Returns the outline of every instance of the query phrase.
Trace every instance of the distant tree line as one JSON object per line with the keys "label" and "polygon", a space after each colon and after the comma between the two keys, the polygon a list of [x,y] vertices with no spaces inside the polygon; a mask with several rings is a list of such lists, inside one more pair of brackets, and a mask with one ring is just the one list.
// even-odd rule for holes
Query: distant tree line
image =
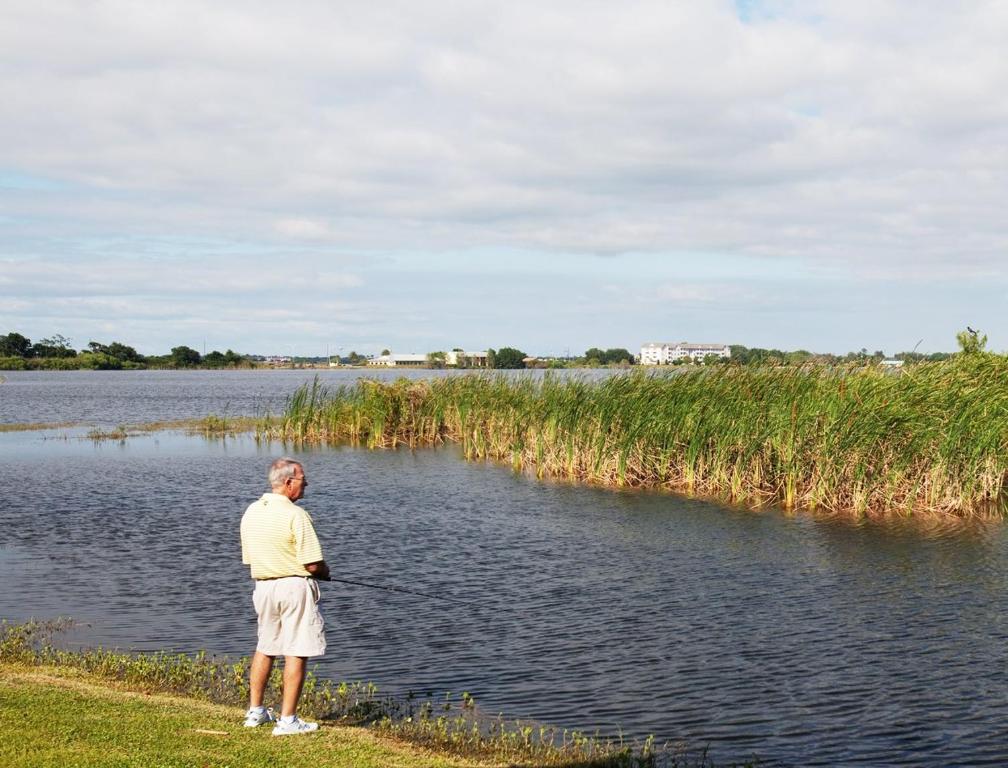
{"label": "distant tree line", "polygon": [[594,347],[586,350],[583,358],[584,364],[590,367],[594,367],[608,365],[629,365],[635,363],[635,356],[624,348],[611,348],[604,350]]}
{"label": "distant tree line", "polygon": [[[496,350],[492,348],[487,349],[485,367],[493,369],[522,369],[526,367],[526,360],[529,356],[524,352],[514,347],[502,347]],[[484,367],[476,362],[472,356],[468,356],[459,348],[454,348],[457,362],[454,367],[461,368],[469,368]],[[427,362],[429,367],[436,368],[447,367],[447,354],[441,351],[427,353]]]}
{"label": "distant tree line", "polygon": [[[58,334],[35,342],[16,331],[0,336],[0,369],[65,369],[220,368],[255,367],[256,363],[251,356],[229,350],[222,352],[216,350],[204,355],[185,345],[175,346],[165,355],[142,355],[133,347],[117,341],[106,344],[92,340],[81,350],[74,349],[69,338]],[[870,364],[879,362],[888,356],[881,350],[869,351],[865,348],[842,355],[796,350],[791,351],[731,345],[729,359],[709,354],[703,364],[780,365],[823,364],[828,365],[849,363]],[[532,358],[520,349],[506,346],[487,350],[486,367],[497,369],[520,369],[528,367],[593,367],[631,365],[636,362],[635,356],[625,348],[590,348],[579,358]],[[961,354],[986,354],[987,336],[968,328],[956,335]],[[942,352],[925,354],[914,351],[904,351],[891,356],[906,363],[947,360],[954,354]],[[434,368],[446,367],[446,352],[432,352],[427,355],[427,366]],[[352,350],[341,362],[352,365],[366,365],[369,358]],[[476,361],[461,354],[463,350],[455,348],[458,367],[476,367]]]}
{"label": "distant tree line", "polygon": [[[453,356],[456,361],[452,366],[448,362],[448,354],[444,351],[431,351],[426,354],[426,367],[437,369],[451,367],[463,369],[474,368],[507,369],[583,367],[599,367],[609,365],[633,365],[636,361],[635,356],[625,348],[612,348],[604,350],[597,348],[591,348],[581,357],[531,357],[526,352],[514,347],[506,346],[498,349],[491,348],[487,350],[485,364],[473,355],[467,355],[462,348],[453,348]],[[370,358],[351,350],[348,356],[339,357],[341,364],[354,365],[366,365]],[[381,355],[391,354],[388,348],[381,350]]]}
{"label": "distant tree line", "polygon": [[159,368],[207,368],[254,367],[253,363],[248,356],[239,354],[229,349],[225,352],[213,351],[204,355],[186,345],[174,347],[169,354],[157,356],[143,356],[133,347],[117,341],[107,344],[91,340],[85,349],[75,350],[68,338],[58,334],[34,343],[28,338],[16,332],[11,332],[4,336],[0,336],[0,369],[15,370],[42,369],[90,369],[105,370]]}
{"label": "distant tree line", "polygon": [[896,359],[906,362],[939,361],[949,359],[954,354],[942,352],[926,354],[914,352],[898,352],[890,358],[881,349],[870,352],[865,348],[842,355],[827,353],[816,353],[805,350],[786,351],[778,349],[750,348],[740,345],[730,345],[731,359],[720,359],[715,362],[742,364],[800,365],[805,363],[832,364],[856,363],[867,364],[878,363],[885,359]]}

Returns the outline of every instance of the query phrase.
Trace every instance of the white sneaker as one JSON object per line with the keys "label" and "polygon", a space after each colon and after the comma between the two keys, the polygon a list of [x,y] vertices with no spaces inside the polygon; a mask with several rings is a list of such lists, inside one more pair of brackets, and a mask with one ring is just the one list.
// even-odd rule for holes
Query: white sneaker
{"label": "white sneaker", "polygon": [[291,735],[309,733],[318,730],[319,726],[314,722],[307,722],[299,718],[295,715],[292,720],[280,719],[273,728],[272,735],[274,736]]}
{"label": "white sneaker", "polygon": [[267,723],[274,723],[277,719],[270,708],[250,708],[246,714],[244,726],[248,728],[252,728]]}

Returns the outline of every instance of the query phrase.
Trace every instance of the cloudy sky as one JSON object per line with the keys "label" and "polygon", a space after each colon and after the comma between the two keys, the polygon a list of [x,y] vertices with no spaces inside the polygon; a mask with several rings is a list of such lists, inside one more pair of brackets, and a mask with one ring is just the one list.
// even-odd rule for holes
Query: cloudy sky
{"label": "cloudy sky", "polygon": [[647,340],[713,341],[820,351],[954,349],[956,331],[968,324],[987,332],[994,350],[1008,349],[1006,202],[1008,198],[1008,1],[807,0],[553,1],[186,2],[7,0],[0,5],[0,334],[15,330],[34,339],[60,332],[78,345],[119,340],[153,354],[179,344],[262,353],[312,354],[516,346],[530,353],[582,353],[588,346],[637,348]]}

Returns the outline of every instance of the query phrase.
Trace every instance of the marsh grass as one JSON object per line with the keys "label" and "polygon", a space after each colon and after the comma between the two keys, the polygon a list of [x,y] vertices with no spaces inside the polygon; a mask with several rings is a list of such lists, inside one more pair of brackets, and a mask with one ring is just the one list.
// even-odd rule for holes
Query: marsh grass
{"label": "marsh grass", "polygon": [[402,379],[389,383],[369,379],[330,390],[317,380],[298,389],[289,399],[285,413],[259,436],[299,442],[348,442],[373,448],[417,447],[457,441],[467,459],[491,459],[537,474],[614,487],[654,487],[754,506],[769,505],[852,513],[946,513],[958,515],[1003,515],[1008,467],[1008,358],[983,354],[912,366],[893,372],[874,367],[721,367],[693,369],[672,376],[639,371],[594,382],[576,378],[509,378],[498,375],[470,375],[419,381]]}
{"label": "marsh grass", "polygon": [[72,422],[29,422],[27,423],[18,423],[0,424],[0,433],[10,432],[51,430],[78,426],[78,423]]}
{"label": "marsh grass", "polygon": [[136,431],[130,431],[125,425],[118,425],[117,427],[107,430],[99,428],[93,428],[89,430],[85,437],[90,440],[97,443],[109,441],[123,442],[129,437],[140,433]]}
{"label": "marsh grass", "polygon": [[[123,441],[128,438],[158,431],[180,431],[189,434],[211,437],[227,437],[249,433],[253,434],[262,433],[275,427],[276,419],[268,414],[259,416],[222,416],[211,414],[204,417],[187,419],[145,422],[134,424],[120,424],[112,428],[91,427],[82,437],[96,442],[109,441]],[[83,427],[87,425],[78,422],[27,422],[23,423],[0,424],[0,433],[11,432],[52,430]]]}
{"label": "marsh grass", "polygon": [[148,432],[171,430],[183,431],[189,434],[211,437],[228,437],[246,433],[260,433],[273,427],[274,419],[268,415],[258,416],[231,416],[211,414],[201,418],[167,421],[159,421],[142,423],[130,428],[141,431]]}
{"label": "marsh grass", "polygon": [[[372,683],[322,681],[309,671],[298,708],[303,716],[343,724],[368,726],[383,734],[441,752],[516,766],[559,766],[593,768],[624,766],[711,766],[704,753],[691,755],[684,750],[655,750],[653,741],[632,745],[608,738],[481,714],[468,692],[454,700],[449,693],[439,700],[432,696],[398,699],[381,694]],[[0,623],[0,663],[19,666],[71,669],[142,692],[165,693],[244,708],[248,699],[248,658],[232,661],[198,653],[194,655],[163,653],[122,653],[102,649],[62,650],[54,646],[53,637],[74,624],[65,618],[55,622]],[[275,667],[266,692],[267,702],[280,700],[281,671]]]}

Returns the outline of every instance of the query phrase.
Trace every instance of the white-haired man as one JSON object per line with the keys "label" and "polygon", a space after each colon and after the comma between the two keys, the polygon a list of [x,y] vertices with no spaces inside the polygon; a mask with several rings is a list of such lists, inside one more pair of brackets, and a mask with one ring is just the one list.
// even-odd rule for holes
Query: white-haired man
{"label": "white-haired man", "polygon": [[[258,618],[258,642],[250,669],[250,706],[245,719],[245,727],[255,727],[265,723],[274,723],[273,736],[307,733],[318,729],[318,724],[297,718],[296,709],[305,678],[307,658],[323,655],[326,647],[324,623],[318,608],[320,595],[317,579],[329,580],[329,569],[323,558],[320,544],[309,514],[294,503],[303,497],[307,482],[303,467],[298,461],[285,457],[272,462],[267,475],[271,490],[249,506],[242,517],[240,528],[243,563],[249,565],[255,584],[253,602]],[[278,721],[264,703],[265,688],[276,656],[284,656],[281,716]]]}

